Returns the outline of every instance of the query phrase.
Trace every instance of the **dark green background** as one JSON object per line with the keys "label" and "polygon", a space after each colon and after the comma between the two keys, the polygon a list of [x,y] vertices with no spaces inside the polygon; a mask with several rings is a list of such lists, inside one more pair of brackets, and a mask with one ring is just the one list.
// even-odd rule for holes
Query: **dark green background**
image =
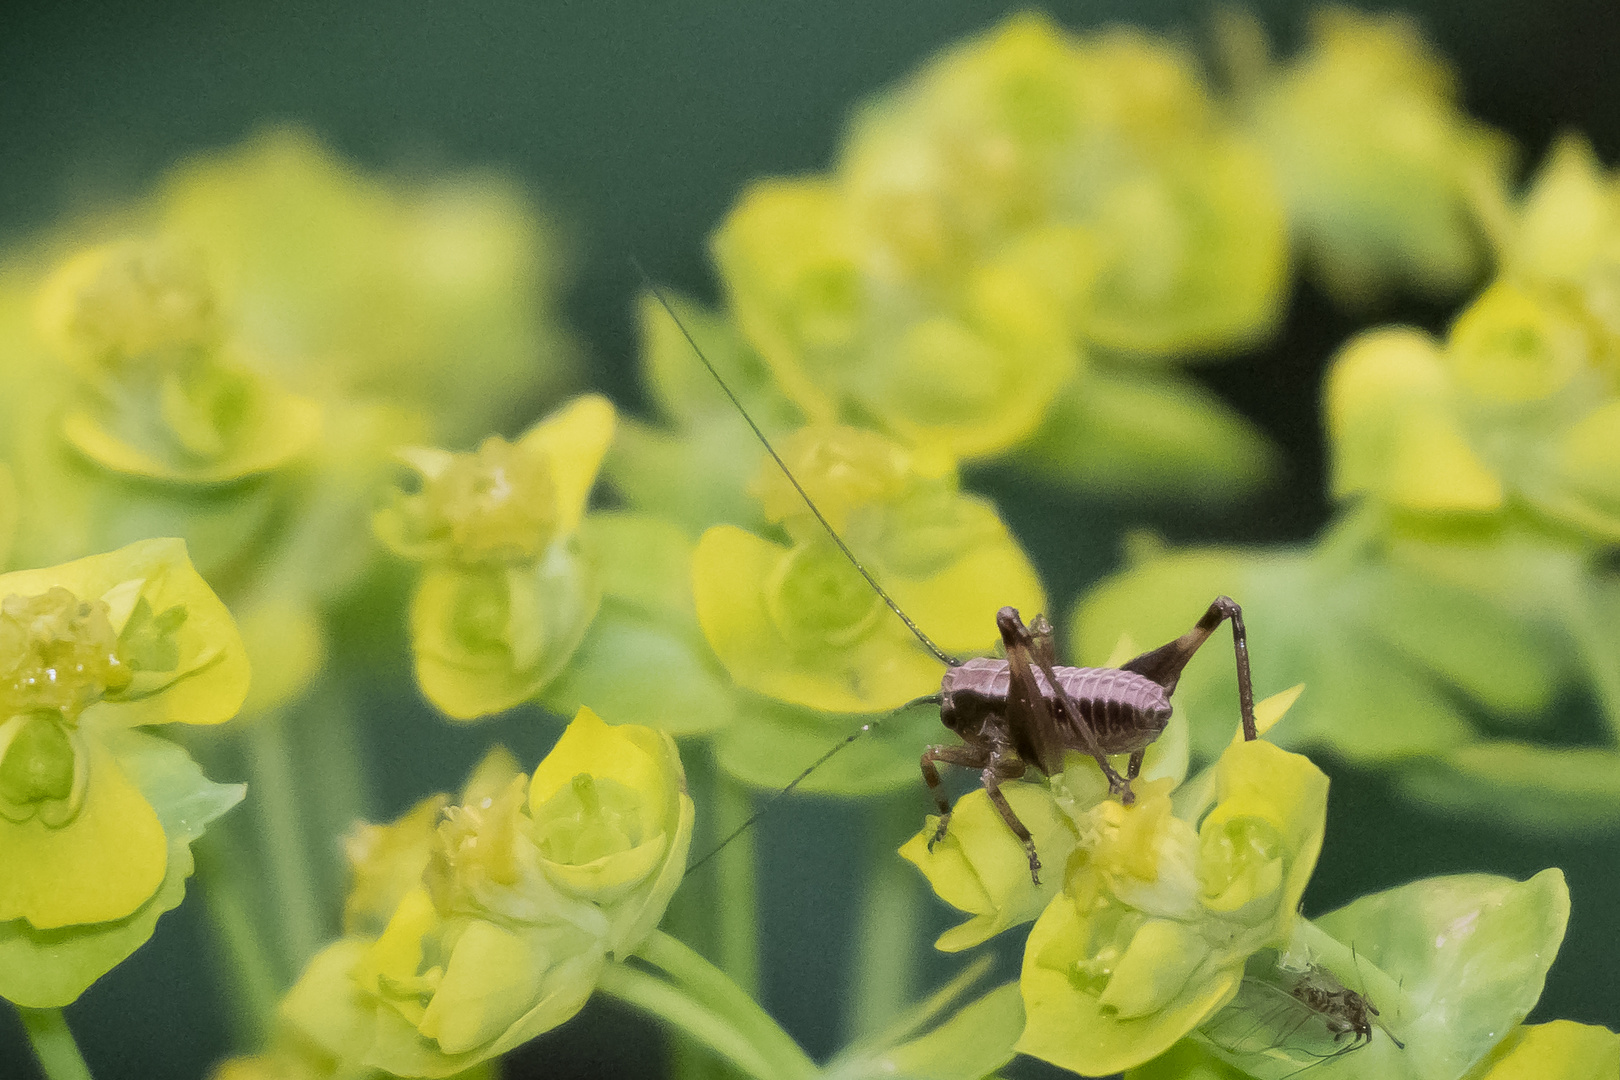
{"label": "dark green background", "polygon": [[[576,266],[567,311],[592,353],[594,382],[634,409],[631,253],[676,288],[713,296],[703,241],[749,178],[824,168],[852,103],[901,76],[936,49],[1017,9],[962,0],[925,3],[594,3],[401,0],[395,3],[30,5],[0,14],[0,243],[14,242],[66,210],[139,193],[176,157],[233,143],[269,120],[299,121],[363,166],[412,170],[487,164],[515,170],[569,227]],[[1280,343],[1204,374],[1214,388],[1262,423],[1289,453],[1293,471],[1281,489],[1208,518],[1164,508],[1054,501],[994,471],[973,478],[1003,500],[1010,520],[1035,555],[1060,611],[1115,559],[1120,529],[1144,522],[1176,538],[1281,540],[1309,537],[1325,517],[1316,395],[1321,363],[1357,324],[1301,288]],[[1336,776],[1327,843],[1306,910],[1322,911],[1360,893],[1431,873],[1482,869],[1522,877],[1550,864],[1566,868],[1575,898],[1570,935],[1537,1016],[1620,1022],[1620,835],[1538,844],[1427,816],[1389,798],[1376,777]],[[1417,7],[1429,35],[1457,62],[1472,111],[1516,136],[1532,162],[1561,128],[1585,130],[1606,162],[1620,159],[1620,56],[1610,0],[1541,5],[1492,0]],[[838,1045],[840,1018],[825,1003],[842,984],[852,900],[846,886],[864,860],[845,840],[868,810],[809,800],[762,829],[770,948],[765,1002],[815,1054]],[[68,1012],[100,1077],[195,1077],[224,1049],[225,1027],[196,905],[165,917],[153,942]],[[454,786],[489,737],[534,757],[555,731],[522,719],[455,733],[416,715],[409,759],[384,756],[378,814],[394,813],[421,790]],[[511,1075],[655,1073],[662,1053],[656,1032],[620,1010],[593,1004],[583,1018],[526,1050]],[[1047,7],[1076,29],[1122,21],[1196,36],[1209,4],[1111,1]],[[411,689],[380,687],[372,743],[379,752],[398,746]],[[33,1076],[13,1016],[0,1011],[0,1077]],[[1297,39],[1304,8],[1269,2],[1259,8],[1283,43]],[[1440,326],[1445,311],[1404,306],[1378,315]]]}

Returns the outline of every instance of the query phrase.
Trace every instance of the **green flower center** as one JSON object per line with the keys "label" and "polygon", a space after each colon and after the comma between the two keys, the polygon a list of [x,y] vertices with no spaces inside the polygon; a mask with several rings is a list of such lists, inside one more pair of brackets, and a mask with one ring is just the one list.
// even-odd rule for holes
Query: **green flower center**
{"label": "green flower center", "polygon": [[548,460],[539,454],[528,453],[499,437],[489,437],[475,453],[455,455],[450,465],[427,483],[421,494],[410,499],[418,530],[426,537],[447,536],[461,561],[471,563],[511,563],[532,561],[542,554],[555,534],[557,494]]}
{"label": "green flower center", "polygon": [[580,866],[635,848],[644,841],[645,807],[643,797],[636,790],[614,780],[581,773],[574,777],[570,786],[559,791],[544,803],[535,815],[535,840],[542,855],[549,861],[565,865]]}
{"label": "green flower center", "polygon": [[36,597],[8,596],[0,604],[0,714],[15,714],[39,710],[57,710],[65,721],[72,723],[87,704],[129,686],[134,674],[117,656],[118,638],[110,622],[107,604],[101,601],[82,601],[59,585]]}
{"label": "green flower center", "polygon": [[82,804],[89,766],[76,732],[54,710],[14,716],[0,726],[0,815],[19,824],[38,816],[48,827],[57,828],[73,820]]}
{"label": "green flower center", "polygon": [[131,243],[96,253],[94,265],[84,265],[59,316],[61,334],[75,351],[96,361],[113,375],[180,373],[197,367],[218,337],[218,307],[201,260],[185,250],[161,243]]}
{"label": "green flower center", "polygon": [[1232,819],[1204,831],[1200,838],[1199,877],[1204,907],[1214,911],[1237,914],[1253,903],[1256,920],[1268,918],[1273,914],[1274,898],[1283,885],[1286,846],[1282,837],[1271,822],[1253,816]]}
{"label": "green flower center", "polygon": [[786,639],[799,648],[843,648],[858,640],[876,623],[882,605],[879,598],[840,552],[826,542],[798,546],[780,560],[766,586],[766,604],[770,617]]}

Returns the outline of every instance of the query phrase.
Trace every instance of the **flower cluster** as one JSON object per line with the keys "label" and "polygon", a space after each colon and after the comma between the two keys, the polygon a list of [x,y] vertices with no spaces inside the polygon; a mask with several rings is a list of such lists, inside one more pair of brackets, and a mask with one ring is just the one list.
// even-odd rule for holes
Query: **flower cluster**
{"label": "flower cluster", "polygon": [[[1165,552],[1141,546],[1127,571],[1094,589],[1073,614],[1074,632],[1093,658],[1100,633],[1123,627],[1143,641],[1173,631],[1178,598],[1218,591],[1242,597],[1258,628],[1254,642],[1282,678],[1306,681],[1315,689],[1284,737],[1290,745],[1322,744],[1347,759],[1398,765],[1402,788],[1427,802],[1538,831],[1620,820],[1612,769],[1620,758],[1620,663],[1612,599],[1620,586],[1601,553],[1620,536],[1620,385],[1614,360],[1620,337],[1610,309],[1612,267],[1620,216],[1613,186],[1582,141],[1570,137],[1556,146],[1520,204],[1504,211],[1500,274],[1459,315],[1443,339],[1405,326],[1374,329],[1351,340],[1333,361],[1324,390],[1333,493],[1345,507],[1313,545],[1258,552],[1215,550]],[[1574,737],[1551,708],[1561,688],[1578,680],[1590,685],[1602,715],[1603,731]],[[1193,665],[1177,694],[1196,707],[1230,699],[1231,672]],[[1357,700],[1364,722],[1347,725],[1339,702]],[[1206,759],[1219,749],[1206,740],[1197,748]]]}
{"label": "flower cluster", "polygon": [[412,446],[397,454],[419,477],[418,491],[399,490],[374,519],[375,532],[397,554],[424,564],[411,610],[412,649],[422,690],[443,712],[460,720],[495,713],[532,698],[563,669],[586,633],[602,597],[595,570],[577,540],[590,490],[614,430],[615,412],[605,398],[588,394],[537,423],[514,444],[493,435],[468,454]]}
{"label": "flower cluster", "polygon": [[[1044,864],[1055,870],[1040,887],[1031,883],[1022,849],[981,791],[962,798],[944,842],[928,850],[934,819],[900,852],[919,866],[940,896],[974,916],[939,939],[940,949],[965,949],[1019,923],[1036,920],[1025,947],[1021,984],[1027,1021],[1018,1049],[1085,1075],[1101,1075],[1138,1065],[1161,1053],[1207,1018],[1233,995],[1249,955],[1288,938],[1321,844],[1328,780],[1309,761],[1262,741],[1234,743],[1211,771],[1176,791],[1179,769],[1150,769],[1131,807],[1109,797],[1099,773],[1076,756],[1051,786],[1008,784],[1002,790],[1033,834]],[[1257,711],[1266,727],[1275,722],[1298,693],[1290,692],[1262,703]]]}
{"label": "flower cluster", "polygon": [[1489,258],[1485,234],[1490,214],[1508,186],[1513,147],[1505,136],[1465,115],[1456,78],[1406,15],[1367,15],[1334,6],[1313,13],[1306,48],[1286,64],[1265,66],[1265,45],[1256,24],[1228,17],[1225,37],[1244,125],[1265,149],[1287,204],[1290,224],[1307,263],[1323,286],[1342,302],[1361,306],[1402,286],[1438,299],[1456,296],[1478,280]]}
{"label": "flower cluster", "polygon": [[[1028,461],[1084,483],[1159,482],[1147,459],[1167,457],[1230,488],[1254,482],[1268,464],[1259,439],[1227,409],[1144,361],[1226,349],[1265,335],[1280,311],[1288,236],[1283,206],[1263,154],[1226,119],[1184,52],[1123,30],[1080,38],[1027,14],[951,50],[858,110],[834,170],[824,176],[760,182],[748,189],[714,236],[713,249],[736,321],[792,401],[818,426],[862,416],[911,445],[943,448],[961,459],[1000,455],[1033,439]],[[1178,421],[1155,427],[1155,405]],[[1145,445],[1130,437],[1145,424]]]}
{"label": "flower cluster", "polygon": [[606,965],[635,951],[654,930],[684,871],[695,816],[673,742],[667,735],[635,725],[608,726],[584,708],[531,776],[521,773],[505,750],[494,750],[474,772],[458,799],[430,797],[390,826],[362,826],[348,843],[355,881],[346,910],[347,935],[316,955],[282,1005],[283,1022],[336,1069],[375,1069],[401,1076],[451,1076],[496,1056],[571,1018],[593,991]]}
{"label": "flower cluster", "polygon": [[242,786],[211,784],[178,746],[140,730],[169,722],[215,725],[235,715],[247,694],[248,662],[229,613],[192,568],[181,541],[153,540],[47,569],[0,574],[0,863],[0,996],[33,1008],[66,1004],[150,937],[158,915],[180,903],[192,865],[189,846],[210,822],[242,799]]}

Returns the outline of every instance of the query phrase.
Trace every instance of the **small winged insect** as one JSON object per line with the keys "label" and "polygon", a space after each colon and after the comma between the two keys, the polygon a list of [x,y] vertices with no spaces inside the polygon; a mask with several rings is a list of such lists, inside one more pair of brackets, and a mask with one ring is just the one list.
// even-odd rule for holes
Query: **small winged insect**
{"label": "small winged insect", "polygon": [[1271,1080],[1286,1080],[1327,1061],[1359,1051],[1374,1041],[1374,1028],[1383,1032],[1398,1050],[1406,1047],[1381,1020],[1379,1009],[1366,994],[1350,989],[1326,968],[1312,963],[1301,970],[1290,970],[1277,964],[1275,954],[1262,954],[1253,960],[1236,997],[1200,1029],[1203,1037],[1223,1058],[1253,1074]]}
{"label": "small winged insect", "polygon": [[[1027,627],[1014,607],[1002,607],[995,618],[1006,657],[959,660],[947,654],[905,614],[844,543],[700,347],[660,288],[641,270],[646,285],[843,555],[925,648],[946,667],[939,693],[907,704],[937,704],[943,724],[962,739],[962,745],[927,746],[921,757],[921,771],[941,814],[931,846],[946,837],[952,812],[936,765],[943,763],[979,770],[987,796],[1027,852],[1031,876],[1038,885],[1041,864],[1031,835],[1000,791],[1000,782],[1023,777],[1031,767],[1048,776],[1062,771],[1066,750],[1090,754],[1122,802],[1133,802],[1130,782],[1137,777],[1147,748],[1167,726],[1172,710],[1170,698],[1187,663],[1223,620],[1232,624],[1244,738],[1257,738],[1245,631],[1240,606],[1226,596],[1218,597],[1189,632],[1114,669],[1057,665],[1052,624],[1038,614]],[[779,794],[786,794],[827,759],[873,725],[869,723],[814,763]],[[759,817],[757,813],[690,868],[710,858]],[[1109,755],[1130,755],[1124,776],[1109,762]]]}

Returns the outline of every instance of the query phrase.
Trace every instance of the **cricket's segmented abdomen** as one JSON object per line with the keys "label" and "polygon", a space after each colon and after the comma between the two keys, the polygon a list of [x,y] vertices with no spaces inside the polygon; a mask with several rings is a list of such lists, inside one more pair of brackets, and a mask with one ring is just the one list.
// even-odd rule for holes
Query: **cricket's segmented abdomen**
{"label": "cricket's segmented abdomen", "polygon": [[[1149,745],[1167,725],[1173,708],[1164,687],[1137,673],[1113,668],[1054,667],[1053,671],[1065,692],[1091,727],[1103,751],[1108,754],[1132,753]],[[989,715],[1005,718],[1011,675],[1007,660],[977,657],[949,670],[943,678],[941,716],[947,726],[965,735]],[[1032,672],[1054,718],[1065,716],[1043,674],[1037,668]],[[1085,749],[1078,732],[1066,733],[1064,742],[1080,750]]]}

